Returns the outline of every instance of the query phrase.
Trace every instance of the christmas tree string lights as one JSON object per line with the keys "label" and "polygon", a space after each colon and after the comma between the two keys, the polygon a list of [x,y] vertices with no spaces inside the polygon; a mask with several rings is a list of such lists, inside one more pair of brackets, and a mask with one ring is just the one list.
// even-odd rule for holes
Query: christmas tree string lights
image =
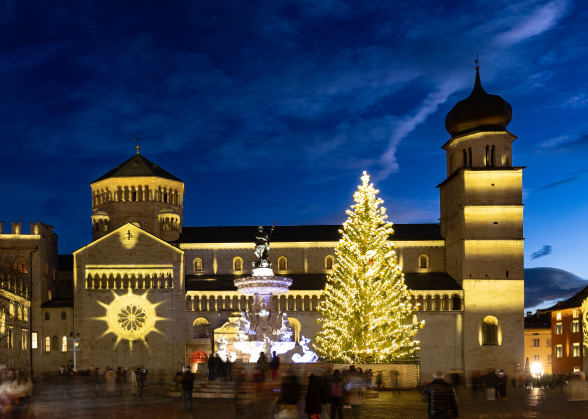
{"label": "christmas tree string lights", "polygon": [[413,339],[425,322],[412,322],[412,316],[416,309],[410,302],[410,295],[404,281],[404,276],[398,263],[395,244],[388,239],[393,233],[392,223],[388,222],[382,199],[377,197],[379,191],[374,188],[367,173],[363,172],[362,183],[354,195],[355,204],[346,212],[349,217],[340,231],[342,236],[336,248],[337,261],[329,275],[322,300],[319,306],[321,330],[316,338],[316,348],[322,356],[335,362],[354,363],[380,363],[414,358],[419,348],[419,342]]}

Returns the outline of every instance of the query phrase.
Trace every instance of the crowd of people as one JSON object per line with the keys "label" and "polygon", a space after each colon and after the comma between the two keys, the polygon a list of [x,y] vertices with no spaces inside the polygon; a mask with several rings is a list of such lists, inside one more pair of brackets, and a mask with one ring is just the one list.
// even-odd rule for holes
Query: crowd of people
{"label": "crowd of people", "polygon": [[107,366],[103,373],[101,368],[90,366],[87,370],[79,371],[70,365],[68,367],[60,366],[57,373],[57,381],[59,388],[59,392],[62,400],[66,400],[73,393],[69,390],[74,388],[86,390],[87,396],[93,397],[108,396],[110,397],[128,395],[143,396],[148,374],[147,370],[139,367],[134,368],[122,367],[117,367],[116,370],[111,366]]}
{"label": "crowd of people", "polygon": [[370,389],[372,384],[371,371],[364,372],[352,365],[348,368],[342,370],[336,369],[332,371],[326,369],[322,371],[316,368],[311,369],[308,373],[307,378],[306,394],[302,397],[299,378],[294,371],[290,370],[283,375],[280,392],[276,402],[280,407],[280,411],[274,416],[279,419],[288,418],[297,418],[301,410],[311,419],[320,419],[322,414],[326,412],[328,417],[335,419],[344,417],[344,411],[354,417],[359,417],[361,407],[366,390]]}
{"label": "crowd of people", "polygon": [[27,373],[21,369],[7,368],[3,364],[0,368],[0,418],[25,418],[29,409],[33,385],[31,380]]}

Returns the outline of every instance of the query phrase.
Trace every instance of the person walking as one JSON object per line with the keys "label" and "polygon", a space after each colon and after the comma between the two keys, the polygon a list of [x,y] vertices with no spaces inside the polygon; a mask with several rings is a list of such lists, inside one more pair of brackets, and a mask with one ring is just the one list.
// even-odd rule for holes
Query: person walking
{"label": "person walking", "polygon": [[333,370],[333,375],[330,387],[331,413],[331,419],[335,419],[337,418],[343,419],[343,404],[344,406],[343,396],[344,388],[346,383],[341,376],[341,371],[337,369]]}
{"label": "person walking", "polygon": [[297,418],[297,405],[300,399],[301,391],[301,387],[298,381],[297,375],[292,371],[288,371],[285,377],[284,377],[280,391],[280,396],[278,397],[277,404],[281,405],[282,410],[274,417],[281,419],[293,419]]}
{"label": "person walking", "polygon": [[421,400],[428,403],[428,419],[450,419],[459,418],[457,394],[454,388],[451,384],[444,381],[444,373],[441,371],[437,371],[433,376],[434,380],[424,387]]}
{"label": "person walking", "polygon": [[272,353],[272,357],[270,363],[270,367],[272,379],[274,381],[278,379],[278,370],[280,363],[280,359],[277,355],[275,350]]}
{"label": "person walking", "polygon": [[322,405],[321,394],[322,382],[321,377],[319,373],[313,369],[308,376],[308,382],[307,393],[305,397],[306,402],[304,411],[310,419],[320,419],[320,415],[322,410]]}
{"label": "person walking", "polygon": [[182,393],[183,407],[185,411],[193,411],[193,396],[194,376],[189,367],[185,366],[183,368],[182,381],[181,379],[182,389]]}

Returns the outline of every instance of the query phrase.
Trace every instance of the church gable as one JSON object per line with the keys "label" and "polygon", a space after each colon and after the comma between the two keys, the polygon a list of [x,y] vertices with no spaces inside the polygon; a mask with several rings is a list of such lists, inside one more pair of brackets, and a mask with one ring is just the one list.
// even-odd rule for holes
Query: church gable
{"label": "church gable", "polygon": [[163,263],[170,263],[179,259],[184,251],[170,245],[164,241],[141,229],[132,224],[128,223],[96,241],[73,253],[77,260],[83,258],[85,265],[155,265]]}
{"label": "church gable", "polygon": [[182,286],[181,267],[183,256],[183,251],[170,245],[158,238],[132,224],[128,223],[98,240],[79,250],[74,253],[75,262],[80,276],[86,280],[86,288],[94,289],[107,288],[151,288],[172,287],[172,282],[181,281],[176,284]]}

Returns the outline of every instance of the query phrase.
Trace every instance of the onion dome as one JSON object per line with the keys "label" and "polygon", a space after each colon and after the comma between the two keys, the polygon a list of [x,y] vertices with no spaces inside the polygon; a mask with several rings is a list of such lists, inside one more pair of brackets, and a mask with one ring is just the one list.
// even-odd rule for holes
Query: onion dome
{"label": "onion dome", "polygon": [[479,74],[479,68],[477,65],[476,72],[475,85],[470,95],[465,99],[458,102],[447,115],[445,122],[446,130],[453,136],[461,135],[473,132],[482,131],[504,131],[511,120],[512,116],[512,109],[511,105],[499,96],[488,94],[482,87]]}

